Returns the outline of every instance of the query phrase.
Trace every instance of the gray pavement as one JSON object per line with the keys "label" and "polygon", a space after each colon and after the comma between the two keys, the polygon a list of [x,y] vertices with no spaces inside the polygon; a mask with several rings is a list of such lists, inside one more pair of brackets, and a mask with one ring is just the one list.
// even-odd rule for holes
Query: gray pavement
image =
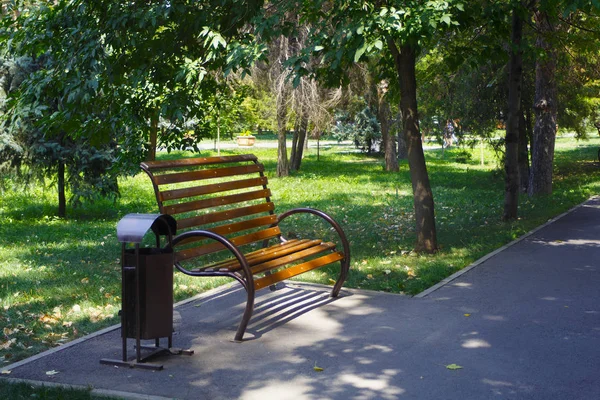
{"label": "gray pavement", "polygon": [[[100,358],[119,358],[121,349],[118,326],[4,368],[12,371],[9,378],[90,387],[96,392],[134,398],[223,399],[596,399],[600,398],[600,198],[594,198],[570,212],[481,260],[432,290],[414,298],[398,295],[346,289],[338,300],[327,298],[328,288],[315,285],[289,283],[281,291],[259,291],[254,315],[243,344],[231,343],[243,306],[243,291],[236,286],[221,288],[176,306],[174,346],[195,350],[193,356],[168,356],[156,360],[164,365],[164,370],[158,372],[101,365]],[[453,364],[463,368],[453,370],[446,367]],[[46,370],[59,372],[48,377]]]}

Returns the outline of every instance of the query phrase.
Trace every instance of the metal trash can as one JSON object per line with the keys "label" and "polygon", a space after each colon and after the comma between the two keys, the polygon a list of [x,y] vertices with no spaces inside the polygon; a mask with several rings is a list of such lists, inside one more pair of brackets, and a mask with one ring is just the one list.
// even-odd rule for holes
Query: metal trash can
{"label": "metal trash can", "polygon": [[[123,266],[124,277],[123,275],[122,317],[127,321],[126,330],[127,338],[137,338],[137,328],[136,307],[138,303],[135,290],[139,290],[139,326],[141,339],[153,339],[171,336],[173,324],[173,251],[159,248],[140,248],[138,261],[136,258],[135,249],[126,249]],[[137,281],[136,276],[136,268],[139,268],[139,287],[136,288]]]}
{"label": "metal trash can", "polygon": [[[122,270],[122,305],[121,312],[122,360],[110,359],[99,360],[103,364],[134,367],[158,370],[162,369],[162,365],[146,363],[147,359],[162,354],[193,354],[193,351],[172,348],[173,317],[173,277],[174,255],[171,244],[178,225],[173,217],[163,214],[129,214],[120,220],[117,226],[117,238],[122,244],[121,264]],[[156,236],[156,247],[139,248],[145,236],[150,229]],[[136,361],[127,361],[127,338],[135,339]],[[168,338],[168,348],[160,348],[159,338]],[[155,346],[142,345],[141,340],[155,339]],[[141,349],[152,350],[142,358]],[[161,239],[164,235],[166,247],[161,247]]]}

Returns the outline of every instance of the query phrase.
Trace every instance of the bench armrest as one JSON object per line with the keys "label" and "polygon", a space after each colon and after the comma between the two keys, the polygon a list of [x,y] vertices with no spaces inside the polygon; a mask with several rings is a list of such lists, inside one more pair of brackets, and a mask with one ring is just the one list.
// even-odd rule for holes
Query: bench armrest
{"label": "bench armrest", "polygon": [[247,300],[243,316],[234,339],[235,342],[241,342],[242,338],[253,312],[254,305],[255,289],[253,277],[247,260],[235,244],[225,237],[210,231],[204,230],[193,230],[178,234],[166,248],[173,248],[183,240],[195,237],[201,237],[211,239],[217,241],[230,251],[237,260],[242,268],[243,274],[241,275],[236,272],[224,272],[214,271],[207,273],[191,271],[185,268],[176,260],[175,267],[181,272],[187,275],[194,276],[227,276],[236,279],[246,289],[247,295]]}
{"label": "bench armrest", "polygon": [[283,220],[291,215],[305,213],[312,214],[321,218],[329,223],[334,229],[337,233],[341,241],[345,258],[348,261],[346,262],[349,269],[350,252],[350,248],[349,243],[345,234],[341,227],[334,219],[324,212],[316,209],[308,208],[296,208],[283,213],[278,216],[277,225]]}
{"label": "bench armrest", "polygon": [[[165,247],[170,248],[175,248],[177,244],[187,239],[194,238],[207,238],[218,242],[231,252],[233,256],[237,259],[243,272],[243,277],[234,276],[232,273],[228,272],[221,273],[217,271],[213,271],[208,275],[215,276],[231,276],[240,282],[248,290],[254,291],[254,284],[247,284],[247,280],[252,281],[252,275],[249,264],[245,256],[238,248],[235,244],[225,237],[213,232],[205,230],[192,230],[180,234],[175,237],[170,244]],[[180,263],[176,260],[175,267],[182,273],[193,276],[199,276],[205,274],[200,274],[182,267]]]}

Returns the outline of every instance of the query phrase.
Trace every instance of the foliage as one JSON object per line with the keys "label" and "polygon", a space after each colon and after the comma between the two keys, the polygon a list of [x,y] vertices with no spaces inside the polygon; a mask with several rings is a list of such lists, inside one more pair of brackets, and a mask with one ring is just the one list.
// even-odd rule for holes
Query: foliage
{"label": "foliage", "polygon": [[483,62],[475,68],[465,64],[455,71],[451,72],[447,70],[447,60],[438,51],[433,51],[420,60],[418,66],[419,76],[422,83],[419,93],[422,127],[424,131],[431,135],[441,138],[446,120],[451,119],[459,122],[458,128],[461,135],[467,135],[489,138],[494,134],[498,124],[504,120],[506,113],[506,74],[504,70],[504,63],[492,62]]}
{"label": "foliage", "polygon": [[[210,116],[216,107],[222,107],[222,123],[231,126],[243,97],[228,90],[221,77],[238,69],[249,71],[254,60],[262,54],[263,46],[255,42],[252,35],[243,29],[245,22],[261,9],[261,2],[221,1],[198,2],[190,0],[152,1],[133,4],[103,0],[91,2],[79,0],[61,0],[56,2],[34,1],[15,1],[7,5],[8,11],[3,17],[0,37],[6,56],[15,60],[30,57],[35,67],[23,80],[20,90],[11,91],[1,140],[5,148],[14,150],[35,144],[35,153],[44,155],[44,175],[53,176],[57,163],[79,161],[69,172],[69,180],[76,199],[96,192],[102,195],[109,193],[116,194],[115,174],[125,174],[136,169],[137,164],[154,145],[152,135],[154,121],[162,120],[168,129],[162,129],[161,144],[169,150],[186,148],[212,133],[215,123]],[[104,176],[113,184],[98,184],[98,177]],[[30,168],[36,167],[31,158],[25,157]],[[98,162],[102,156],[106,162]]]}
{"label": "foliage", "polygon": [[[66,166],[68,173],[67,183],[70,187],[72,193],[71,202],[76,205],[81,203],[81,199],[95,199],[98,195],[112,197],[118,196],[115,172],[112,168],[114,161],[115,147],[113,143],[94,145],[89,139],[69,137],[63,132],[46,132],[34,126],[34,120],[43,112],[29,109],[18,115],[12,114],[10,109],[14,107],[14,101],[7,96],[12,93],[21,91],[23,101],[32,104],[39,102],[41,95],[34,97],[31,92],[24,94],[28,89],[23,86],[36,83],[28,77],[35,73],[40,68],[39,63],[34,63],[31,58],[22,58],[14,60],[4,61],[0,70],[3,74],[1,79],[3,84],[0,100],[0,114],[9,124],[0,129],[0,168],[6,173],[17,172],[21,178],[42,178],[56,176],[59,165]],[[50,99],[46,99],[50,104],[54,101]],[[45,59],[44,64],[52,62]],[[54,107],[54,114],[59,108]],[[36,90],[35,86],[29,90]]]}
{"label": "foliage", "polygon": [[467,164],[471,161],[473,156],[471,151],[464,149],[463,149],[454,154],[454,158],[455,162],[463,164]]}
{"label": "foliage", "polygon": [[331,132],[333,138],[339,141],[346,140],[351,140],[357,148],[364,152],[370,153],[376,151],[380,144],[381,140],[381,134],[380,125],[376,116],[368,105],[364,102],[363,108],[352,116],[347,112],[341,112],[336,114],[336,123]]}
{"label": "foliage", "polygon": [[562,28],[559,34],[560,45],[564,48],[557,72],[559,104],[558,123],[559,127],[565,131],[572,130],[580,137],[586,137],[591,132],[596,132],[595,123],[600,122],[600,31],[598,27],[600,23],[600,5],[589,13],[581,11],[572,13],[562,18]]}
{"label": "foliage", "polygon": [[240,125],[246,129],[255,130],[259,132],[264,131],[276,131],[276,97],[265,88],[255,82],[257,73],[254,73],[251,79],[247,78],[242,82],[248,88],[248,95],[243,100],[240,106]]}

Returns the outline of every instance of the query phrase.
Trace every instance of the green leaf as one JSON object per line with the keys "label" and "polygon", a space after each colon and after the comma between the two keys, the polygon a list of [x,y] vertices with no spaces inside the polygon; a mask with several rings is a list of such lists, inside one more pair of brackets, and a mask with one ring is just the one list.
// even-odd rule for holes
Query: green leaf
{"label": "green leaf", "polygon": [[384,49],[383,48],[383,42],[380,40],[376,40],[373,45],[374,45],[374,47],[380,50]]}
{"label": "green leaf", "polygon": [[354,57],[354,61],[355,63],[358,62],[361,57],[365,52],[366,51],[368,46],[366,42],[363,42],[362,46],[356,51]]}

